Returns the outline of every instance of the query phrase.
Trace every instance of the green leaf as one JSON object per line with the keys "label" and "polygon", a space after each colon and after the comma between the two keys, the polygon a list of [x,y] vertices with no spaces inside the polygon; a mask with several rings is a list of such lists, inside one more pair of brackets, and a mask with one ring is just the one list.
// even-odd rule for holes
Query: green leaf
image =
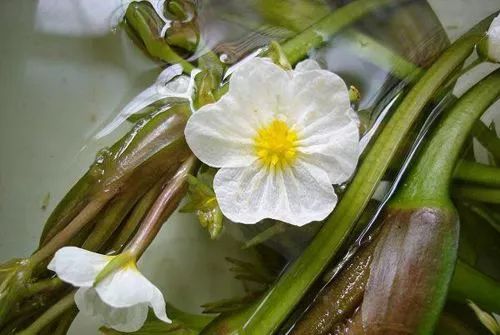
{"label": "green leaf", "polygon": [[222,231],[223,225],[223,216],[218,204],[212,185],[215,172],[215,169],[207,169],[206,171],[201,173],[196,177],[190,175],[187,180],[189,185],[188,194],[189,199],[188,203],[181,208],[180,212],[195,212],[201,225],[201,226],[207,229],[212,239],[214,239],[218,237]]}

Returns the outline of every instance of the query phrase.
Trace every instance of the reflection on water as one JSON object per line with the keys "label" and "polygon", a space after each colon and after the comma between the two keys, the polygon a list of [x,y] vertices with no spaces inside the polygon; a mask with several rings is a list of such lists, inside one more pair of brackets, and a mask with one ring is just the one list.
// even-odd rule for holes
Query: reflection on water
{"label": "reflection on water", "polygon": [[[4,237],[0,241],[1,260],[27,254],[33,250],[46,217],[55,204],[92,161],[98,149],[112,142],[130,126],[121,119],[122,126],[109,136],[106,126],[129,101],[153,83],[161,70],[157,64],[144,56],[120,29],[114,29],[128,2],[124,0],[40,0],[35,1],[4,1],[0,2],[0,135],[0,223]],[[383,121],[375,105],[383,99],[392,99],[399,90],[401,79],[389,74],[392,65],[387,59],[377,60],[363,54],[363,46],[372,38],[397,51],[411,61],[423,67],[447,44],[446,34],[423,1],[413,1],[404,10],[382,11],[362,20],[353,29],[341,32],[323,48],[309,54],[325,67],[342,75],[349,85],[355,85],[362,93],[359,109],[364,111],[363,121],[367,128]],[[167,299],[182,308],[196,310],[201,303],[238,294],[242,289],[240,283],[231,280],[223,256],[242,254],[236,239],[241,237],[236,229],[215,243],[208,240],[194,218],[186,214],[176,214],[147,253],[143,268],[153,274],[152,279],[167,292]],[[282,8],[277,1],[274,7],[263,0],[241,2],[213,1],[198,1],[197,23],[200,27],[202,44],[193,52],[192,59],[196,59],[209,49],[214,49],[226,63],[232,64],[273,40],[285,40],[335,8],[335,2],[318,2],[319,6],[302,8]],[[452,8],[448,0],[432,0],[431,4],[444,24],[444,30],[453,38],[499,6],[497,0],[485,0],[472,8],[468,1],[454,2]],[[276,240],[271,246],[292,259],[298,252],[297,244],[304,246],[314,233],[316,227],[310,226],[311,232],[293,231],[284,238],[294,246]],[[95,329],[80,331],[86,320],[73,329],[74,333],[91,334]],[[264,227],[254,226],[243,232],[248,236]],[[489,121],[499,117],[500,113],[492,111],[485,117]],[[51,200],[46,211],[40,208],[49,193]],[[96,142],[93,135],[104,129],[103,138]],[[305,12],[304,19],[294,19],[296,12]],[[467,6],[467,11],[457,11],[460,2]],[[467,85],[463,80],[456,91],[461,92]],[[484,150],[477,146],[476,151],[485,158]],[[161,13],[160,1],[152,1]],[[485,67],[476,69],[475,79]],[[200,282],[192,278],[203,278]]]}

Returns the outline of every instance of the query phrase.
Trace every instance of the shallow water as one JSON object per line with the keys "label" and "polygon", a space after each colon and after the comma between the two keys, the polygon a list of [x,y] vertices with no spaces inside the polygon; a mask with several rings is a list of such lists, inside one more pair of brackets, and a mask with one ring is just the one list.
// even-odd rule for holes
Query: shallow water
{"label": "shallow water", "polygon": [[[16,1],[2,0],[0,5],[0,123],[0,225],[2,232],[0,243],[0,261],[29,254],[35,247],[45,219],[62,196],[88,166],[99,148],[113,142],[120,132],[99,141],[93,140],[93,135],[100,129],[134,96],[152,83],[158,74],[158,66],[143,55],[122,32],[112,32],[109,23],[116,15],[120,1],[104,3],[98,0],[22,0]],[[176,214],[171,218],[145,256],[141,267],[151,280],[165,290],[168,301],[181,308],[198,312],[201,303],[239,294],[243,289],[242,285],[231,277],[223,257],[242,254],[238,243],[239,233],[226,234],[217,242],[210,241],[193,216],[189,214]],[[442,23],[452,41],[477,21],[498,8],[498,0],[468,1],[435,0],[429,1]],[[343,74],[360,66],[360,62],[329,63],[330,59],[346,58],[339,49],[340,56],[329,54],[316,54],[331,69]],[[245,28],[240,33],[224,26],[213,27],[207,24],[207,33],[215,43],[238,34],[245,36]],[[70,333],[77,334],[92,334],[98,331],[87,319],[80,316]],[[377,89],[386,78],[385,73],[376,70],[370,79],[373,95],[365,94],[365,105],[378,93]],[[459,83],[458,92],[487,70],[485,65]],[[488,117],[500,120],[498,103]],[[206,21],[210,19],[214,8],[207,8]],[[484,151],[477,145],[476,152],[484,157]],[[370,87],[360,83],[365,92],[370,92]],[[95,16],[98,7],[105,15]]]}

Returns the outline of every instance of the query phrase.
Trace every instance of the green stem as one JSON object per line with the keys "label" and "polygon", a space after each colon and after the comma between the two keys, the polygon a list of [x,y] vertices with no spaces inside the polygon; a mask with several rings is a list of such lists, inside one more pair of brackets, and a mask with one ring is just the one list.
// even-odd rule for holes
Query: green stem
{"label": "green stem", "polygon": [[453,108],[448,112],[448,116],[441,123],[430,141],[423,150],[417,163],[412,169],[410,174],[405,182],[406,187],[401,190],[391,202],[417,207],[428,206],[433,203],[439,207],[445,202],[449,203],[449,187],[456,162],[474,124],[489,106],[493,104],[500,96],[500,69],[492,73],[478,83],[460,98]]}
{"label": "green stem", "polygon": [[60,279],[56,278],[51,278],[49,279],[42,280],[31,284],[29,284],[26,288],[25,296],[30,296],[43,292],[56,290],[62,287],[63,287],[64,284]]}
{"label": "green stem", "polygon": [[138,259],[153,240],[163,223],[164,218],[172,213],[176,209],[186,190],[186,180],[188,175],[192,173],[198,163],[197,159],[193,155],[183,163],[176,174],[164,188],[144,219],[136,235],[125,248],[124,253],[129,253]]}
{"label": "green stem", "polygon": [[500,204],[500,188],[489,188],[477,186],[460,185],[453,187],[453,196],[459,198],[495,204]]}
{"label": "green stem", "polygon": [[474,125],[472,131],[474,136],[491,154],[494,158],[498,164],[500,161],[500,139],[495,132],[495,131],[486,126],[483,122],[479,121]]}
{"label": "green stem", "polygon": [[115,192],[110,191],[106,192],[103,192],[94,198],[67,226],[56,235],[40,249],[33,254],[30,258],[29,261],[33,267],[50,256],[60,248],[62,247],[84,227],[90,220],[96,216],[115,194]]}
{"label": "green stem", "polygon": [[36,335],[46,326],[57,319],[66,311],[73,306],[74,300],[74,291],[63,298],[51,307],[36,320],[27,328],[16,334],[21,335]]}
{"label": "green stem", "polygon": [[256,235],[249,240],[244,243],[243,249],[247,249],[262,243],[275,236],[286,231],[286,224],[282,222],[278,221],[276,221],[273,225],[261,232]]}
{"label": "green stem", "polygon": [[109,205],[99,214],[92,232],[85,241],[82,246],[82,248],[92,251],[99,251],[102,246],[111,236],[134,205],[138,198],[141,194],[137,187],[132,187],[132,189],[127,190],[125,194],[120,194],[110,201]]}
{"label": "green stem", "polygon": [[311,49],[316,48],[326,43],[330,37],[353,22],[380,7],[400,2],[400,0],[357,0],[339,8],[293,38],[283,43],[282,46],[283,50],[287,56],[290,63],[294,64],[304,58]]}
{"label": "green stem", "polygon": [[50,335],[67,335],[68,331],[71,326],[71,325],[78,313],[78,308],[77,310],[76,306],[67,311],[66,313],[62,315],[58,322],[53,334]]}
{"label": "green stem", "polygon": [[369,36],[353,29],[345,30],[346,37],[349,41],[348,48],[361,57],[390,73],[397,78],[409,82],[411,82],[420,77],[424,72],[421,68],[405,59],[390,49],[381,44]]}
{"label": "green stem", "polygon": [[475,183],[484,185],[492,187],[496,186],[500,187],[500,169],[492,166],[486,165],[480,163],[462,160],[457,166],[454,175],[454,179],[457,180],[470,183]]}
{"label": "green stem", "polygon": [[450,299],[456,301],[464,303],[468,298],[486,310],[496,313],[500,313],[500,282],[497,281],[485,275],[463,262],[458,260],[450,288]]}
{"label": "green stem", "polygon": [[138,203],[125,223],[118,233],[118,235],[110,248],[111,252],[116,253],[120,251],[125,245],[136,230],[139,224],[153,204],[157,198],[165,184],[165,180],[161,179],[152,189],[148,191]]}
{"label": "green stem", "polygon": [[[476,44],[482,37],[493,17],[489,17],[476,26],[473,30],[450,46],[409,92],[384,128],[359,168],[352,182],[340,203],[315,238],[299,258],[295,261],[263,299],[245,326],[245,334],[269,334],[275,331],[332,259],[348,236],[358,218],[368,202],[396,153],[399,143],[403,141],[421,112],[437,91],[472,52]],[[304,54],[296,52],[301,42],[314,47],[319,41],[314,27],[304,33],[297,36],[297,41],[282,45],[293,63]],[[321,29],[330,32],[335,31],[344,20],[341,15],[338,22],[332,22],[332,15],[321,21],[323,28],[329,23],[336,29]],[[365,1],[352,2],[350,6],[358,4],[369,7]],[[309,38],[313,42],[306,42]],[[377,2],[378,6],[383,2]],[[351,14],[345,16],[351,18]]]}
{"label": "green stem", "polygon": [[64,197],[52,212],[45,225],[40,238],[40,243],[39,247],[41,247],[45,244],[78,214],[79,211],[88,203],[93,186],[95,182],[90,173],[87,172],[71,189]]}

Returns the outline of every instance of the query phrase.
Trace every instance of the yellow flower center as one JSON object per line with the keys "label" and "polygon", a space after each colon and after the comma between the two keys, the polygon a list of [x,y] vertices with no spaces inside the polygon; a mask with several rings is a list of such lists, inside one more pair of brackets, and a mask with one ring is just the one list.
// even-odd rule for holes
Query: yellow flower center
{"label": "yellow flower center", "polygon": [[271,169],[280,169],[292,164],[297,155],[297,132],[292,129],[282,120],[274,120],[269,125],[258,130],[258,132],[254,139],[254,144],[256,153],[263,165]]}

